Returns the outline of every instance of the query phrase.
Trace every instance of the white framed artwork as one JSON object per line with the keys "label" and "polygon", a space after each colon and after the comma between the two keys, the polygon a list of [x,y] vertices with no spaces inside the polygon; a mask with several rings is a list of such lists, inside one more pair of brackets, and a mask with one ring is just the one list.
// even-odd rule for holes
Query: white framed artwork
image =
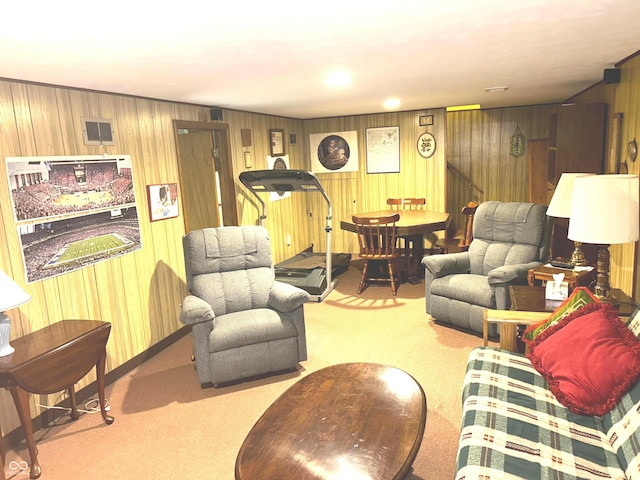
{"label": "white framed artwork", "polygon": [[366,151],[367,173],[396,173],[400,172],[400,156],[399,129],[398,125],[393,127],[379,127],[366,129]]}

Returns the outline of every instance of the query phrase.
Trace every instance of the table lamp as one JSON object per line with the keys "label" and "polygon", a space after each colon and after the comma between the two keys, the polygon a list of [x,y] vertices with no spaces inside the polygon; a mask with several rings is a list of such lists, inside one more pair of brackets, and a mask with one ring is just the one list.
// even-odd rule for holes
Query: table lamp
{"label": "table lamp", "polygon": [[[547,210],[547,216],[561,218],[570,218],[575,178],[581,176],[593,176],[593,174],[583,173],[562,173],[558,183],[555,189]],[[572,253],[570,261],[575,266],[586,265],[588,262],[581,248],[581,242],[574,240],[574,250]]]}
{"label": "table lamp", "polygon": [[640,183],[637,175],[606,174],[608,175],[579,176],[575,177],[568,234],[568,239],[597,245],[597,280],[594,294],[602,301],[618,304],[618,300],[610,294],[609,275],[610,254],[609,253],[609,244],[620,244],[637,241],[640,235],[639,220],[639,197]]}
{"label": "table lamp", "polygon": [[12,354],[15,350],[9,343],[11,332],[11,320],[4,312],[10,309],[15,308],[29,301],[32,297],[19,287],[4,271],[0,270],[0,357],[6,356]]}

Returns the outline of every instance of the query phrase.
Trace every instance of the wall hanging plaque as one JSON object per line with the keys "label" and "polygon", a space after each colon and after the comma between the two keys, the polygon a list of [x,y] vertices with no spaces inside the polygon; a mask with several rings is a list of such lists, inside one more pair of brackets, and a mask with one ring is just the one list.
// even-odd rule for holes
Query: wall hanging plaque
{"label": "wall hanging plaque", "polygon": [[523,155],[525,150],[525,137],[520,130],[517,126],[511,138],[510,153],[513,156],[517,158]]}
{"label": "wall hanging plaque", "polygon": [[436,148],[436,142],[435,138],[432,134],[427,132],[420,135],[417,142],[417,146],[418,152],[421,156],[425,158],[429,158],[434,155]]}

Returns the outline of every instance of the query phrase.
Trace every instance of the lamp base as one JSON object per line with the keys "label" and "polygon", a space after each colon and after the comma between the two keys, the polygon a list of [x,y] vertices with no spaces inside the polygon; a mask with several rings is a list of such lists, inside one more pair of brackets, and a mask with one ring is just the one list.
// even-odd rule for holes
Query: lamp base
{"label": "lamp base", "polygon": [[611,294],[611,289],[609,281],[610,255],[609,250],[609,245],[598,245],[597,260],[597,269],[596,284],[594,290],[595,297],[602,302],[611,304],[617,307],[620,303],[618,299]]}
{"label": "lamp base", "polygon": [[574,266],[583,266],[588,264],[588,262],[584,255],[584,254],[581,248],[582,243],[580,242],[574,241],[574,251],[572,252],[571,261]]}
{"label": "lamp base", "polygon": [[11,354],[15,352],[15,349],[11,346],[9,342],[11,333],[11,319],[7,315],[0,311],[0,358]]}
{"label": "lamp base", "polygon": [[620,300],[614,296],[610,294],[606,295],[600,295],[596,293],[596,294],[593,295],[602,303],[606,303],[610,304],[616,308],[617,309],[618,308],[620,304]]}

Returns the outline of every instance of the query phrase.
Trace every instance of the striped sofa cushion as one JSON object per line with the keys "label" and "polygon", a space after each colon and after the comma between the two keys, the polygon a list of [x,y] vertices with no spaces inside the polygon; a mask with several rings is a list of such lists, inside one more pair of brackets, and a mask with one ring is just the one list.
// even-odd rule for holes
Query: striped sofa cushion
{"label": "striped sofa cushion", "polygon": [[625,479],[625,475],[603,429],[601,418],[573,414],[560,404],[548,389],[548,385],[523,355],[487,347],[479,347],[470,353],[463,393],[463,414],[458,453],[456,480],[533,479]]}
{"label": "striped sofa cushion", "polygon": [[[614,409],[602,417],[603,426],[610,443],[617,455],[621,466],[629,480],[640,480],[640,382],[624,395]],[[631,316],[627,326],[636,336],[640,337],[640,309],[636,309]]]}

